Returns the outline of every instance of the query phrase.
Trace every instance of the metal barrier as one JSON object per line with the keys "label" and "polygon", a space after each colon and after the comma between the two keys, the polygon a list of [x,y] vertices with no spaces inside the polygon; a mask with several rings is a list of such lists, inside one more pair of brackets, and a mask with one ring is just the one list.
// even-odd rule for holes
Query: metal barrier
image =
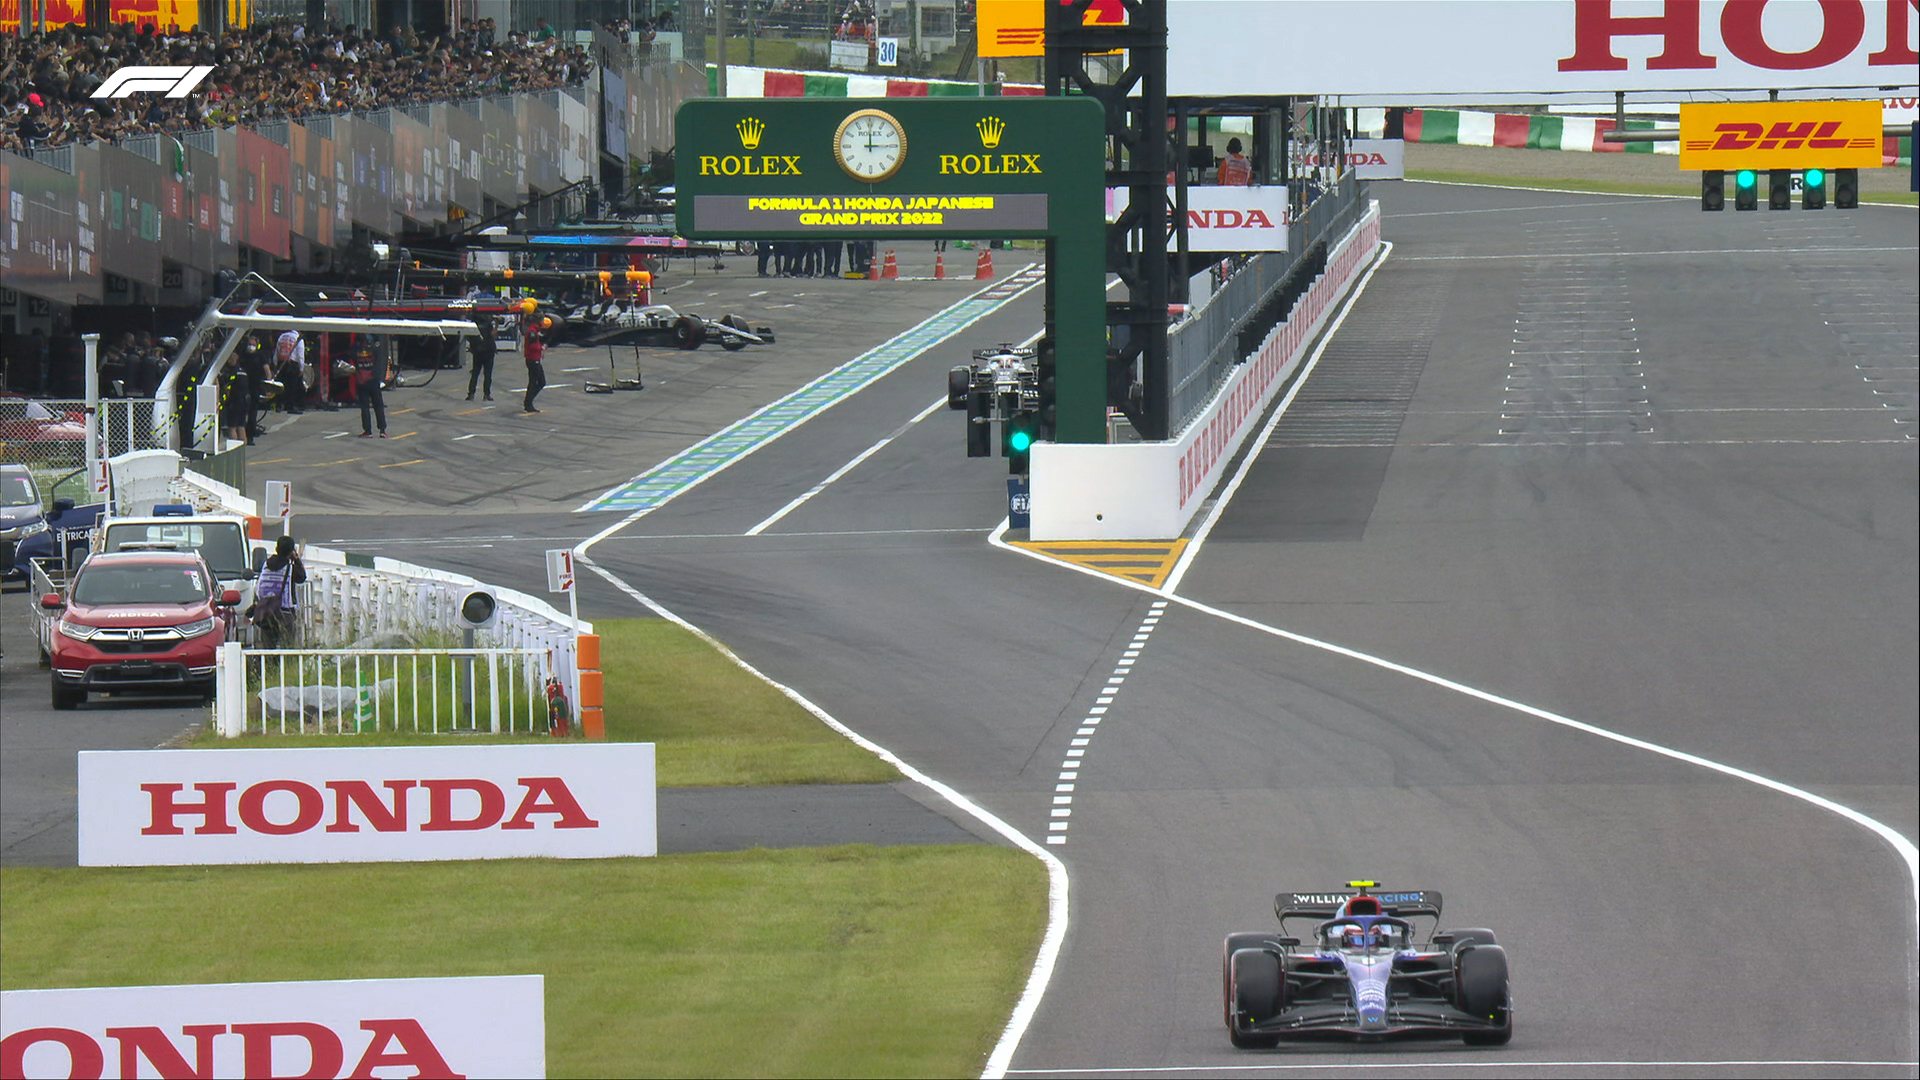
{"label": "metal barrier", "polygon": [[171,502],[192,504],[198,513],[234,514],[245,517],[259,517],[257,501],[243,495],[239,489],[205,473],[193,470],[190,463],[179,461],[179,455],[173,453],[179,472],[167,479],[165,490]]}
{"label": "metal barrier", "polygon": [[1316,243],[1343,235],[1367,208],[1366,185],[1351,171],[1317,199],[1289,226],[1288,251],[1259,254],[1238,268],[1205,303],[1169,334],[1170,437],[1175,438],[1203,411],[1234,366],[1248,358],[1239,345],[1240,331],[1284,284],[1296,263],[1310,252]]}
{"label": "metal barrier", "polygon": [[[80,399],[48,399],[0,398],[0,441],[6,461],[48,469],[82,468],[86,462],[84,421],[86,402]],[[153,399],[104,399],[99,404],[99,433],[106,457],[159,446],[152,425]]]}
{"label": "metal barrier", "polygon": [[558,677],[551,655],[542,650],[525,648],[369,649],[247,649],[231,642],[220,650],[216,704],[216,728],[226,738],[247,734],[341,734],[388,731],[428,734],[531,734],[551,731],[546,692],[548,680]]}

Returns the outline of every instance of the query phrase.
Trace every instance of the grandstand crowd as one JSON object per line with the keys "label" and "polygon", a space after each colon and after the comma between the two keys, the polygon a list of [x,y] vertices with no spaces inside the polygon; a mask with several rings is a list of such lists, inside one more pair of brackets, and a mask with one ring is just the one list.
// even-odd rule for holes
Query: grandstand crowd
{"label": "grandstand crowd", "polygon": [[[492,19],[465,21],[457,31],[428,37],[402,26],[383,36],[351,26],[315,32],[291,20],[263,21],[216,36],[203,30],[157,33],[152,25],[121,24],[102,31],[73,25],[41,34],[0,34],[0,148],[14,151],[119,139],[151,132],[169,134],[271,120],[556,88],[584,83],[593,66],[584,47],[566,45],[544,24],[532,35],[517,30],[497,39]],[[89,97],[114,70],[129,65],[215,67],[194,93],[181,99],[145,92],[114,101]]]}

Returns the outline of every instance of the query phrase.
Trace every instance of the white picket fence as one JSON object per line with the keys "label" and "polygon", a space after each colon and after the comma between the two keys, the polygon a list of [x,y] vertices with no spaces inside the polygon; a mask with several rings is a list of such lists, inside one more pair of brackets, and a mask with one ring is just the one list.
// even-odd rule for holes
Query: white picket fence
{"label": "white picket fence", "polygon": [[424,734],[553,733],[545,687],[557,674],[549,652],[522,648],[382,649],[244,649],[236,643],[222,647],[217,675],[216,718],[219,732],[227,738],[252,733],[314,735],[396,731]]}

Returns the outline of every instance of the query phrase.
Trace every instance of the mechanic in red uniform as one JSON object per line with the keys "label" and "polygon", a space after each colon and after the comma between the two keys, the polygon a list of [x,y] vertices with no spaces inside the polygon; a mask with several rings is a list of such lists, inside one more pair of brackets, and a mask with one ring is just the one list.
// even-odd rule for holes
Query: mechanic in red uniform
{"label": "mechanic in red uniform", "polygon": [[536,318],[528,326],[522,342],[523,358],[527,366],[528,382],[523,405],[523,414],[532,414],[540,412],[534,405],[536,397],[547,381],[543,368],[544,344],[542,337],[543,320]]}

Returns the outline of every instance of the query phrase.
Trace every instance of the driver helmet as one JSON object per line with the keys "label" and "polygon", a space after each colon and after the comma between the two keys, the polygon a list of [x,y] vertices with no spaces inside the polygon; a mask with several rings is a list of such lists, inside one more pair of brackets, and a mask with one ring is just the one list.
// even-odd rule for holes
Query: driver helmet
{"label": "driver helmet", "polygon": [[1378,926],[1364,926],[1355,925],[1346,928],[1343,937],[1345,946],[1356,949],[1384,947],[1388,942],[1388,937],[1384,929]]}

